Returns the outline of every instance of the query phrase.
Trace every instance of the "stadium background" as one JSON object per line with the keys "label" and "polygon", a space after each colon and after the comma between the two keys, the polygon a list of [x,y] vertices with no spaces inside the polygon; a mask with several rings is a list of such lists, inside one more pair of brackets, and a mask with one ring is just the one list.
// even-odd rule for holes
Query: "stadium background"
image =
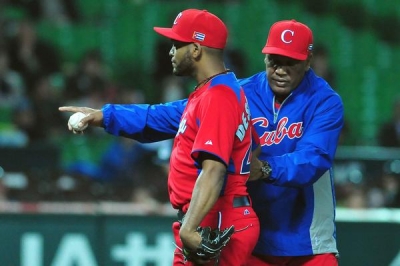
{"label": "stadium background", "polygon": [[[392,115],[392,100],[399,92],[397,78],[399,73],[400,49],[400,6],[393,1],[363,0],[306,0],[302,1],[290,0],[161,1],[139,0],[75,0],[80,16],[79,22],[57,23],[41,18],[34,22],[40,38],[53,44],[59,50],[65,70],[77,64],[89,49],[99,49],[106,65],[110,79],[129,87],[141,88],[148,102],[160,102],[160,85],[154,77],[155,68],[158,63],[157,52],[160,37],[153,30],[153,26],[169,26],[178,11],[188,8],[208,9],[222,18],[230,29],[229,48],[240,52],[246,60],[237,77],[244,77],[265,69],[261,53],[270,25],[277,20],[292,18],[305,23],[313,30],[316,44],[325,46],[329,50],[331,67],[335,70],[335,88],[342,97],[345,107],[345,116],[349,126],[349,134],[344,144],[338,149],[337,161],[341,163],[362,162],[364,174],[360,174],[358,169],[345,169],[357,172],[356,176],[346,173],[353,185],[363,186],[367,183],[374,183],[377,175],[387,162],[400,159],[399,149],[378,147],[376,136],[380,125]],[[10,187],[1,204],[0,222],[3,239],[0,243],[4,265],[39,266],[46,265],[127,265],[131,266],[166,265],[164,259],[157,260],[155,254],[164,248],[157,248],[136,260],[128,252],[135,252],[135,248],[117,251],[125,241],[133,243],[146,243],[152,248],[157,243],[156,234],[168,233],[169,225],[173,212],[166,207],[156,209],[166,217],[153,216],[155,211],[142,203],[117,203],[114,195],[98,192],[106,189],[103,183],[85,187],[73,192],[51,191],[54,180],[65,176],[64,170],[75,161],[97,163],[106,149],[116,138],[98,132],[81,136],[64,135],[55,137],[39,146],[17,148],[5,146],[0,148],[0,164],[3,178]],[[341,265],[400,265],[400,249],[399,236],[400,215],[398,209],[350,209],[340,207],[338,211],[338,225],[339,247],[342,253]],[[28,17],[27,11],[15,5],[3,4],[0,14],[2,18],[12,21],[17,21]],[[1,106],[1,132],[6,132],[10,126],[10,110]],[[81,203],[67,193],[100,195]],[[93,254],[88,256],[68,248],[70,242],[86,250],[93,249]],[[25,176],[34,185],[18,189],[18,183],[11,180],[25,180],[20,176]],[[53,75],[52,81],[57,89],[62,90],[64,82],[60,75]],[[188,93],[193,85],[188,82],[186,88]],[[155,155],[151,153],[146,159],[152,160]],[[169,64],[161,67],[171,69]],[[123,193],[114,189],[112,193]],[[144,236],[134,235],[144,232]],[[34,254],[30,249],[39,251]]]}
{"label": "stadium background", "polygon": [[[230,31],[229,46],[242,50],[247,59],[246,76],[264,69],[263,58],[260,51],[265,43],[269,27],[273,22],[283,19],[296,19],[304,22],[312,28],[317,43],[325,46],[330,50],[332,67],[337,71],[337,89],[342,96],[346,109],[346,117],[352,126],[352,130],[359,140],[358,144],[374,144],[374,136],[382,118],[390,116],[390,103],[393,96],[398,91],[396,79],[399,67],[397,63],[400,59],[400,36],[394,32],[400,27],[400,13],[398,5],[394,5],[392,1],[362,0],[340,1],[295,1],[291,0],[277,1],[270,0],[236,1],[193,1],[189,4],[179,1],[138,1],[98,1],[78,1],[84,18],[78,25],[58,26],[50,22],[43,21],[38,25],[40,34],[45,38],[55,43],[62,49],[65,60],[78,61],[87,48],[100,47],[116,78],[125,78],[131,74],[135,79],[128,82],[140,82],[147,88],[150,95],[156,93],[148,76],[153,70],[155,62],[155,45],[160,36],[153,33],[152,26],[157,25],[169,26],[177,11],[188,7],[209,9],[220,16],[227,24]],[[130,74],[125,73],[128,67]]]}

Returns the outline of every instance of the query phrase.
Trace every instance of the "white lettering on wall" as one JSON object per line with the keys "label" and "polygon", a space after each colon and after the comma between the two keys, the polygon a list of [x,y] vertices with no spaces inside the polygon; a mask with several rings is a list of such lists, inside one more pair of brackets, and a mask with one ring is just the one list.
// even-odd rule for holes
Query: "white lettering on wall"
{"label": "white lettering on wall", "polygon": [[42,266],[43,264],[43,236],[37,233],[26,233],[22,235],[21,240],[21,252],[20,254],[21,266]]}
{"label": "white lettering on wall", "polygon": [[390,266],[399,266],[400,264],[400,250],[396,256],[389,265]]}
{"label": "white lettering on wall", "polygon": [[145,234],[139,233],[131,233],[126,236],[126,245],[114,245],[111,251],[111,256],[113,260],[125,263],[124,266],[137,266],[146,265],[147,262],[154,262],[158,266],[171,266],[173,258],[173,253],[175,248],[173,244],[173,236],[169,233],[162,233],[158,234],[156,238],[155,245],[151,246],[147,245],[147,239]]}
{"label": "white lettering on wall", "polygon": [[96,260],[89,242],[86,236],[81,234],[66,234],[61,240],[59,247],[56,253],[53,261],[51,265],[54,266],[69,266],[73,265],[86,266],[97,266]]}

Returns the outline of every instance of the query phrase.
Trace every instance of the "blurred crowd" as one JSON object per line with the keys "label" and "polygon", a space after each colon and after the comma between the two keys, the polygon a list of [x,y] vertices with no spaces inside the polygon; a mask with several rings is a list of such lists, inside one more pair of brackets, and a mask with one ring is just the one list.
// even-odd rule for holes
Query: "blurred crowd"
{"label": "blurred crowd", "polygon": [[[60,166],[47,173],[37,170],[33,171],[29,170],[25,178],[13,173],[9,173],[5,163],[0,160],[0,175],[2,182],[0,193],[4,200],[51,201],[93,201],[102,200],[147,203],[155,208],[161,204],[168,202],[167,179],[169,154],[172,143],[168,141],[151,144],[142,144],[132,140],[121,138],[112,138],[99,129],[88,129],[83,136],[71,136],[66,127],[67,117],[56,110],[63,105],[75,105],[99,108],[106,103],[141,103],[148,102],[144,89],[135,84],[122,84],[112,78],[108,66],[99,49],[90,49],[72,66],[63,61],[62,51],[52,43],[41,39],[37,31],[37,21],[44,18],[59,23],[79,23],[80,15],[73,1],[41,0],[43,1],[3,1],[3,4],[14,5],[26,10],[27,17],[17,20],[8,20],[0,17],[0,147],[4,157],[4,152],[14,148],[27,148],[37,151],[50,145],[61,151],[68,149],[67,139],[76,145],[87,145],[87,139],[107,139],[105,147],[100,150],[96,160],[81,159],[80,154],[71,156],[67,163],[61,162]],[[376,171],[369,171],[370,163],[358,160],[335,163],[337,182],[336,186],[338,205],[353,208],[400,207],[400,155],[398,160],[381,161],[373,167]],[[154,80],[158,102],[167,102],[186,97],[190,91],[190,84],[185,79],[173,77],[171,73],[170,64],[167,54],[170,47],[170,42],[159,42],[156,47],[154,73],[147,78]],[[377,144],[383,147],[400,148],[400,97],[392,103],[393,114],[390,120],[383,122],[376,137]],[[336,81],[335,71],[329,63],[330,56],[329,51],[322,45],[316,44],[312,66],[316,73],[325,78],[335,89]],[[238,77],[246,77],[246,58],[240,50],[228,49],[226,54],[228,67],[234,71]],[[341,145],[353,145],[350,126],[346,121],[341,140]],[[92,142],[88,150],[94,149],[96,142]],[[19,158],[8,158],[18,164]]]}
{"label": "blurred crowd", "polygon": [[[53,43],[43,39],[38,35],[37,27],[39,20],[45,19],[60,23],[68,23],[79,20],[79,15],[72,1],[51,1],[10,1],[6,4],[22,9],[26,15],[22,18],[8,20],[1,16],[0,63],[0,147],[2,151],[0,157],[1,194],[3,199],[14,201],[92,201],[103,200],[145,203],[155,207],[168,201],[166,185],[170,141],[153,144],[142,144],[132,140],[120,138],[112,138],[99,129],[90,128],[81,136],[73,136],[67,129],[68,114],[63,114],[58,111],[58,107],[64,105],[76,105],[100,108],[106,103],[146,103],[146,96],[143,89],[133,84],[120,83],[111,76],[108,66],[99,49],[88,49],[82,56],[79,61],[72,65],[63,61],[62,50]],[[161,80],[160,100],[167,101],[185,97],[181,81],[170,77]],[[35,161],[35,165],[22,163],[18,161]],[[73,152],[66,163],[64,154]],[[102,142],[102,148],[95,148],[99,145],[96,141]],[[53,149],[57,152],[47,152]]]}

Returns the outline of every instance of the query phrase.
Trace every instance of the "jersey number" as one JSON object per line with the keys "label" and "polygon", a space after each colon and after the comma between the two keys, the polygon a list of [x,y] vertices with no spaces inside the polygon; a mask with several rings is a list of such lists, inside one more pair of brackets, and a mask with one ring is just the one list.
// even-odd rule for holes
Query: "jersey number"
{"label": "jersey number", "polygon": [[251,146],[250,146],[245,155],[242,161],[241,170],[240,174],[246,174],[250,173],[250,167],[251,159],[250,161],[251,150]]}

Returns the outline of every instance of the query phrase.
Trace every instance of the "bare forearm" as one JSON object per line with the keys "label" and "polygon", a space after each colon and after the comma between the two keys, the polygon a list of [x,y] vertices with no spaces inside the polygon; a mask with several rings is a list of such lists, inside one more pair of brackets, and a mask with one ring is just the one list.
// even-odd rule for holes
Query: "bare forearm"
{"label": "bare forearm", "polygon": [[214,205],[218,198],[223,185],[226,168],[222,163],[210,160],[206,160],[203,163],[203,169],[196,182],[192,195],[192,197],[189,208],[183,221],[180,231],[180,236],[182,241],[185,246],[191,249],[195,249],[200,245],[201,239],[200,235],[195,231],[201,222]]}
{"label": "bare forearm", "polygon": [[193,193],[191,201],[190,206],[187,213],[186,218],[182,226],[183,229],[194,230],[196,229],[206,215],[211,209],[217,200],[221,189],[223,184],[223,178],[218,177],[211,173],[205,173],[203,170],[196,183]]}

